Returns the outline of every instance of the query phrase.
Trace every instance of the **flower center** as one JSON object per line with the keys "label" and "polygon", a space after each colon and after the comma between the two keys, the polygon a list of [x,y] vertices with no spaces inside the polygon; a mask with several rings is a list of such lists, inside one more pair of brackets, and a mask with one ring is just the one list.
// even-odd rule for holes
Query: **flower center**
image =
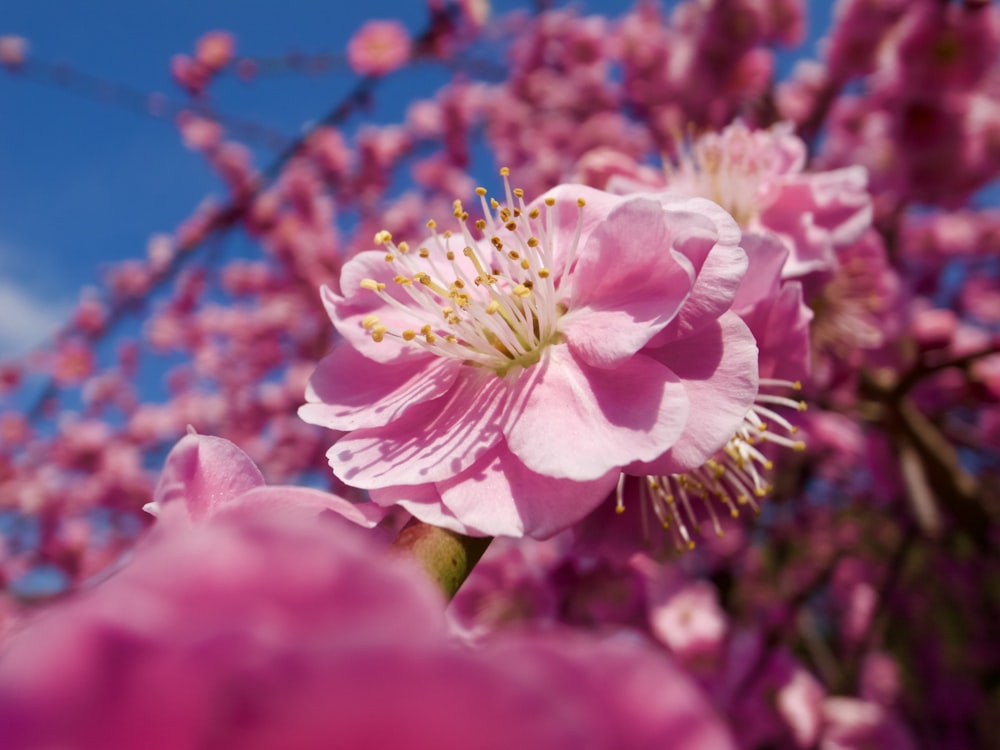
{"label": "flower center", "polygon": [[393,269],[392,281],[404,295],[387,293],[387,284],[366,277],[359,285],[380,295],[386,303],[403,311],[413,320],[413,327],[393,332],[375,315],[368,315],[362,323],[376,343],[392,336],[440,356],[459,359],[464,363],[491,369],[501,376],[516,367],[525,368],[538,362],[546,345],[560,342],[559,320],[568,309],[560,290],[574,260],[581,233],[583,200],[579,198],[577,228],[569,247],[559,257],[553,227],[555,198],[547,197],[540,207],[526,207],[521,189],[511,189],[506,168],[502,170],[507,204],[487,200],[485,188],[477,188],[485,218],[476,220],[470,229],[469,216],[459,199],[454,202],[453,213],[461,230],[439,232],[433,219],[427,225],[432,234],[427,244],[414,251],[406,242],[394,243],[389,232],[382,230],[375,235],[375,243],[386,248],[385,260]]}
{"label": "flower center", "polygon": [[780,160],[775,152],[772,134],[765,132],[753,132],[740,123],[735,123],[720,133],[708,133],[698,138],[686,148],[682,147],[674,165],[667,165],[670,186],[683,192],[710,199],[727,210],[741,226],[745,226],[762,211],[761,199],[768,183],[780,169]]}

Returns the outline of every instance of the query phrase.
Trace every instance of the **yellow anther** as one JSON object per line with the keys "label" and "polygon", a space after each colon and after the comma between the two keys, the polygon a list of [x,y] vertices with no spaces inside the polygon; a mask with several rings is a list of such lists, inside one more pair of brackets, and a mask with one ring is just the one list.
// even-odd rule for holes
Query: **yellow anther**
{"label": "yellow anther", "polygon": [[508,257],[512,260],[517,260],[520,258],[520,254],[516,251],[513,250],[508,252]]}
{"label": "yellow anther", "polygon": [[421,247],[418,252],[419,256],[424,259],[429,258],[430,254],[429,250],[425,247]]}
{"label": "yellow anther", "polygon": [[404,241],[397,244],[397,248],[399,252],[405,254],[409,252],[410,248],[409,244]]}
{"label": "yellow anther", "polygon": [[537,247],[540,241],[535,237],[530,237],[526,243],[528,247],[533,248]]}
{"label": "yellow anther", "polygon": [[794,390],[800,390],[802,389],[802,385],[801,381],[795,380],[792,386]]}
{"label": "yellow anther", "polygon": [[362,327],[366,329],[366,330],[370,330],[375,327],[379,323],[379,319],[377,315],[373,314],[370,314],[365,316],[362,320]]}
{"label": "yellow anther", "polygon": [[483,197],[487,194],[487,190],[483,187],[477,187],[475,190],[476,195]]}
{"label": "yellow anther", "polygon": [[622,505],[617,505],[615,511],[619,515],[624,513],[626,508]]}
{"label": "yellow anther", "polygon": [[797,410],[800,412],[803,412],[807,410],[807,405],[805,401],[800,401],[797,406]]}
{"label": "yellow anther", "polygon": [[482,219],[477,219],[474,225],[477,230],[481,231],[485,230],[487,225],[486,221]]}
{"label": "yellow anther", "polygon": [[425,324],[420,330],[421,334],[426,336],[431,334],[432,328],[430,324]]}
{"label": "yellow anther", "polygon": [[452,234],[451,230],[447,230],[441,234],[444,239],[449,239],[452,235]]}
{"label": "yellow anther", "polygon": [[538,270],[537,274],[541,279],[548,278],[552,273],[546,268],[542,268]]}
{"label": "yellow anther", "polygon": [[380,342],[383,340],[384,336],[388,329],[385,325],[379,324],[374,327],[371,332],[371,338],[376,342]]}
{"label": "yellow anther", "polygon": [[414,275],[414,280],[423,285],[429,285],[433,282],[430,277],[427,273],[423,272],[419,272]]}
{"label": "yellow anther", "polygon": [[446,258],[450,261],[456,260],[455,259],[455,255],[453,251],[450,250],[446,252]]}
{"label": "yellow anther", "polygon": [[526,286],[522,284],[519,284],[512,289],[512,293],[516,296],[523,298],[527,297],[531,294],[531,290]]}
{"label": "yellow anther", "polygon": [[490,200],[490,205],[492,209],[496,210],[499,206],[500,205],[496,199],[492,198]]}
{"label": "yellow anther", "polygon": [[513,195],[518,198],[523,198],[524,194],[524,190],[520,188],[516,188],[512,190]]}
{"label": "yellow anther", "polygon": [[437,224],[435,220],[431,219],[426,222],[426,225],[428,229],[432,229],[432,230],[436,228]]}
{"label": "yellow anther", "polygon": [[378,292],[384,290],[386,285],[383,283],[378,282],[370,278],[364,278],[359,283],[360,287],[369,290]]}
{"label": "yellow anther", "polygon": [[392,241],[392,234],[385,230],[381,230],[375,234],[374,241],[376,245],[380,245],[388,243]]}
{"label": "yellow anther", "polygon": [[500,303],[496,300],[492,300],[486,307],[485,312],[489,314],[495,314],[501,307]]}
{"label": "yellow anther", "polygon": [[531,219],[537,219],[540,214],[540,212],[537,208],[533,208],[528,214]]}
{"label": "yellow anther", "polygon": [[408,329],[402,332],[402,338],[406,341],[412,341],[416,336],[416,332],[412,330]]}
{"label": "yellow anther", "polygon": [[433,333],[429,333],[425,335],[425,341],[430,344],[434,343],[436,341],[436,337]]}
{"label": "yellow anther", "polygon": [[796,441],[792,446],[793,450],[800,452],[806,450],[806,444],[802,441]]}
{"label": "yellow anther", "polygon": [[505,228],[509,230],[510,231],[514,231],[518,228],[516,222],[511,221],[505,224]]}
{"label": "yellow anther", "polygon": [[509,168],[507,167],[502,167],[500,170],[500,175],[504,177],[505,177],[509,176],[510,172]]}
{"label": "yellow anther", "polygon": [[524,270],[529,270],[530,268],[530,262],[526,259],[522,259],[520,263],[521,268]]}
{"label": "yellow anther", "polygon": [[404,276],[400,274],[395,276],[393,280],[396,284],[403,285],[412,285],[412,280],[408,277]]}
{"label": "yellow anther", "polygon": [[578,207],[582,208],[586,205],[586,201],[582,198],[577,198],[577,203]]}
{"label": "yellow anther", "polygon": [[391,253],[387,253],[384,257],[384,261],[392,263],[395,259],[395,256]]}
{"label": "yellow anther", "polygon": [[545,204],[550,207],[554,205],[556,201],[557,200],[553,197],[547,197],[543,200]]}
{"label": "yellow anther", "polygon": [[454,344],[458,342],[458,340],[456,336],[450,334],[445,337],[445,340],[449,343]]}

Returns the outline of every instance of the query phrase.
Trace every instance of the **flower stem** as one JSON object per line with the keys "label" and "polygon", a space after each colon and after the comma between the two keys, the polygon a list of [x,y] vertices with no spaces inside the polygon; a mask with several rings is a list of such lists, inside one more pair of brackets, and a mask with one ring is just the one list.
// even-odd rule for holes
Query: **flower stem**
{"label": "flower stem", "polygon": [[492,537],[470,537],[413,519],[399,534],[392,544],[393,548],[415,557],[431,577],[441,588],[449,600],[453,597],[492,541]]}

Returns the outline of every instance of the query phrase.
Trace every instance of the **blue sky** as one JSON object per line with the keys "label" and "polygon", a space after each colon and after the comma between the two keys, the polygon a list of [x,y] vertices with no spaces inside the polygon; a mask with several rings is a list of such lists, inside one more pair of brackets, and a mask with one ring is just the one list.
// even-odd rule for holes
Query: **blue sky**
{"label": "blue sky", "polygon": [[[20,353],[41,341],[73,305],[81,288],[98,282],[101,264],[143,255],[150,234],[172,230],[206,194],[219,193],[219,185],[198,156],[184,149],[172,124],[0,72],[0,359]],[[342,52],[350,35],[368,18],[398,18],[416,32],[425,20],[424,3],[417,0],[369,0],[363,3],[332,3],[327,0],[286,0],[280,3],[255,3],[244,0],[142,0],[94,0],[85,3],[66,0],[10,0],[0,21],[0,33],[26,36],[34,55],[51,62],[64,61],[77,70],[143,91],[161,91],[179,100],[169,76],[169,60],[174,53],[191,51],[195,39],[210,29],[227,29],[235,34],[240,55],[279,56],[292,50],[313,53]],[[315,76],[288,74],[259,80],[251,85],[228,79],[218,85],[220,108],[294,136],[306,122],[321,115],[355,80],[347,71]],[[434,71],[415,71],[409,79],[386,81],[378,96],[390,111],[394,102],[401,113],[415,82],[425,96],[433,91]],[[632,4],[609,0],[590,0],[576,4],[585,10],[615,15]],[[494,0],[498,12],[528,3]],[[828,2],[813,0],[814,11],[829,11]]]}

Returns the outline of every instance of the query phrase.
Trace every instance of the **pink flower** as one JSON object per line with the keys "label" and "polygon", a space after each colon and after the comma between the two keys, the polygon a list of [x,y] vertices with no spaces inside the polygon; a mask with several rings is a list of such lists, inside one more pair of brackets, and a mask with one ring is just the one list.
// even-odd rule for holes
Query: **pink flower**
{"label": "pink flower", "polygon": [[223,31],[213,31],[205,34],[198,39],[195,48],[195,60],[208,70],[214,73],[219,71],[231,62],[235,53],[235,40],[230,33]]}
{"label": "pink flower", "polygon": [[0,731],[6,750],[51,747],[116,750],[206,747],[255,749],[450,747],[520,748],[732,750],[734,743],[705,696],[665,655],[634,639],[600,640],[580,634],[527,635],[492,641],[474,650],[462,648],[447,636],[441,598],[417,566],[386,554],[364,536],[264,511],[256,515],[222,516],[179,533],[148,536],[129,562],[108,579],[39,615],[6,641],[0,664]]}
{"label": "pink flower", "polygon": [[671,189],[712,199],[732,214],[744,229],[753,232],[769,231],[777,235],[790,252],[783,271],[783,278],[798,278],[817,272],[831,272],[836,266],[836,250],[856,240],[871,224],[872,210],[864,167],[851,167],[825,172],[805,173],[806,146],[792,131],[791,123],[783,123],[769,130],[752,130],[739,120],[717,133],[709,133],[698,138],[670,171],[667,182]]}
{"label": "pink flower", "polygon": [[258,468],[246,454],[230,441],[217,437],[189,434],[180,440],[169,453],[153,494],[153,501],[143,507],[146,511],[172,525],[181,522],[204,522],[223,512],[255,514],[266,510],[276,513],[314,517],[318,515],[336,515],[365,528],[373,528],[384,516],[384,509],[372,504],[355,504],[335,495],[305,487],[281,486],[267,486]]}
{"label": "pink flower", "polygon": [[410,56],[412,43],[407,29],[398,21],[390,20],[373,20],[364,24],[349,41],[347,48],[347,60],[352,69],[360,75],[384,75],[400,68],[407,62]]}
{"label": "pink flower", "polygon": [[13,71],[18,69],[23,65],[28,49],[28,41],[22,37],[14,35],[4,35],[0,37],[0,64]]}
{"label": "pink flower", "polygon": [[507,203],[492,217],[483,196],[485,218],[469,229],[465,209],[456,201],[461,232],[434,232],[420,248],[394,244],[385,231],[376,238],[387,250],[363,252],[343,266],[340,294],[324,288],[323,300],[344,342],[319,365],[299,414],[307,421],[347,433],[327,453],[335,474],[347,483],[369,490],[376,503],[398,503],[424,521],[469,534],[549,536],[590,513],[615,485],[622,467],[699,463],[726,443],[756,393],[756,349],[748,329],[734,316],[725,315],[746,264],[735,222],[713,203],[665,194],[613,195],[582,186],[564,185],[529,206],[507,185]]}

